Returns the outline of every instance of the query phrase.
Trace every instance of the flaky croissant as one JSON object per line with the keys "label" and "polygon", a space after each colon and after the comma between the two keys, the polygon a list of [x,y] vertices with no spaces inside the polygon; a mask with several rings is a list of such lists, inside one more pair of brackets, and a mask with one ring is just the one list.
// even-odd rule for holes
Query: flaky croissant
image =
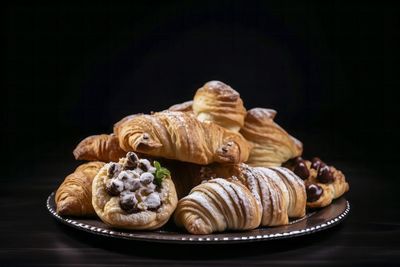
{"label": "flaky croissant", "polygon": [[183,112],[164,111],[148,115],[139,115],[126,120],[120,123],[116,133],[118,136],[122,150],[140,152],[148,155],[205,165],[213,162],[230,163],[239,163],[247,160],[249,153],[249,144],[241,135],[227,130],[213,123],[199,121],[195,117]]}
{"label": "flaky croissant", "polygon": [[243,105],[243,102],[238,92],[222,82],[218,81],[210,81],[203,85],[195,94],[192,107],[195,115],[200,121],[211,121],[227,129],[238,132],[244,124],[244,119],[246,114],[246,110]]}
{"label": "flaky croissant", "polygon": [[257,108],[253,108],[247,112],[244,127],[239,131],[253,146],[248,160],[246,163],[252,166],[261,167],[281,166],[282,163],[290,159],[302,155],[302,143],[290,135],[273,120],[277,112],[271,109]]}
{"label": "flaky croissant", "polygon": [[[245,164],[227,166],[217,165],[203,167],[203,173],[212,179],[220,179],[214,177],[219,177],[230,180],[227,182],[219,185],[222,187],[230,186],[228,182],[232,180],[236,181],[249,190],[251,194],[240,194],[247,199],[239,198],[234,200],[243,203],[251,198],[255,201],[256,205],[245,205],[246,214],[255,214],[260,211],[260,220],[257,225],[251,224],[253,228],[262,226],[275,226],[288,224],[290,218],[297,218],[305,216],[306,200],[306,195],[304,182],[291,171],[282,167],[269,168],[261,167],[251,167]],[[189,195],[181,199],[178,203],[175,219],[178,225],[185,227],[190,233],[197,234],[208,234],[215,231],[222,231],[227,229],[244,230],[252,228],[237,227],[233,228],[230,224],[223,223],[227,220],[236,222],[241,219],[240,214],[233,212],[220,213],[215,207],[222,209],[226,209],[225,204],[225,192],[222,190],[214,190],[211,196],[203,197],[201,201],[198,200],[200,194],[192,195],[197,190],[193,189]],[[209,181],[206,181],[195,188],[207,188]],[[232,205],[240,205],[236,203]]]}
{"label": "flaky croissant", "polygon": [[56,192],[55,200],[58,214],[68,216],[92,216],[96,215],[92,205],[92,182],[98,171],[103,167],[104,163],[102,162],[90,162],[81,165],[71,174],[67,176]]}
{"label": "flaky croissant", "polygon": [[95,160],[107,162],[112,161],[118,161],[120,157],[122,157],[127,153],[120,147],[118,138],[113,134],[102,134],[100,135],[96,135],[90,136],[82,140],[73,151],[74,156],[78,160],[86,160],[91,161]]}
{"label": "flaky croissant", "polygon": [[167,109],[171,111],[176,111],[189,112],[189,113],[193,112],[193,107],[192,109],[193,104],[193,100],[192,100],[181,103],[171,106]]}
{"label": "flaky croissant", "polygon": [[193,234],[209,234],[215,232],[220,232],[227,229],[236,230],[243,230],[254,229],[259,225],[261,218],[261,214],[260,207],[249,190],[240,183],[223,179],[217,178],[201,184],[193,188],[189,195],[180,200],[174,215],[175,221],[178,226],[185,227],[187,231]]}

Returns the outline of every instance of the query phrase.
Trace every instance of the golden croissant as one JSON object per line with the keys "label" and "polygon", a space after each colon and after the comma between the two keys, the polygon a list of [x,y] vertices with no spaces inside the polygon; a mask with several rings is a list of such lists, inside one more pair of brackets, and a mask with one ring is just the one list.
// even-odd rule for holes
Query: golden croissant
{"label": "golden croissant", "polygon": [[302,155],[302,143],[290,135],[273,120],[277,112],[271,109],[253,108],[247,112],[244,127],[239,131],[253,146],[248,160],[246,163],[252,166],[263,167],[281,166],[282,163],[290,159]]}
{"label": "golden croissant", "polygon": [[295,159],[287,164],[298,176],[305,180],[307,195],[307,206],[311,208],[319,208],[327,206],[335,199],[341,196],[349,190],[349,185],[346,180],[344,174],[339,170],[332,166],[329,166],[320,159],[318,158],[313,158],[312,161],[304,160],[300,157]]}
{"label": "golden croissant", "polygon": [[59,187],[56,192],[55,200],[58,214],[69,216],[92,216],[96,215],[92,205],[92,182],[98,171],[102,168],[105,163],[101,162],[90,162],[81,165],[72,173],[66,177],[62,184]]}
{"label": "golden croissant", "polygon": [[227,130],[213,123],[199,121],[192,115],[182,112],[165,111],[147,115],[137,115],[118,124],[116,135],[118,136],[120,145],[123,150],[139,152],[149,155],[199,164],[204,165],[214,162],[229,163],[237,163],[246,161],[249,155],[249,144],[241,135]]}
{"label": "golden croissant", "polygon": [[78,160],[85,160],[92,161],[94,160],[107,162],[112,161],[117,161],[127,153],[120,147],[118,138],[113,134],[102,134],[100,135],[96,135],[90,136],[82,140],[73,151],[74,156]]}
{"label": "golden croissant", "polygon": [[246,110],[243,105],[243,101],[240,97],[239,93],[224,83],[219,81],[211,81],[204,84],[204,86],[197,90],[192,103],[193,112],[198,119],[202,121],[210,121],[230,130],[238,132],[244,124],[244,119],[246,114]]}
{"label": "golden croissant", "polygon": [[[251,167],[246,164],[223,166],[212,166],[203,167],[209,169],[202,172],[207,173],[212,180],[218,177],[228,179],[228,181],[219,185],[224,189],[203,191],[208,188],[208,183],[214,180],[206,181],[193,189],[190,194],[179,201],[176,211],[175,220],[178,225],[185,227],[188,232],[195,234],[207,234],[218,231],[223,231],[228,229],[237,230],[253,229],[259,226],[275,226],[288,224],[290,218],[296,218],[305,216],[306,200],[307,199],[304,182],[301,179],[288,169],[281,167],[270,168],[260,167]],[[226,194],[224,190],[228,190],[230,186],[229,182],[235,180],[246,188],[252,194],[244,193],[248,191],[242,189],[236,198],[231,198],[233,207],[245,203],[252,199],[256,205],[245,204],[245,211],[238,213],[236,209],[226,209],[225,204]],[[257,213],[259,213],[259,221],[257,225],[252,220],[248,226],[244,224],[240,227],[236,223],[241,220],[243,215],[252,214],[252,218],[258,218]],[[201,189],[206,196],[199,200],[199,193],[193,194]],[[227,221],[234,221],[235,224],[224,223]]]}

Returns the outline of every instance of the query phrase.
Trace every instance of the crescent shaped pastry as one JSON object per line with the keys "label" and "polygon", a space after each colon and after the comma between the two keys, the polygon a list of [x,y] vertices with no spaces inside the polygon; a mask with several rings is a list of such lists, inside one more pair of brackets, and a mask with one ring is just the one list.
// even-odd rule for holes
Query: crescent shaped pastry
{"label": "crescent shaped pastry", "polygon": [[204,165],[214,162],[229,163],[237,163],[246,161],[249,155],[249,144],[240,134],[229,131],[213,123],[207,122],[201,122],[194,117],[186,113],[182,112],[165,111],[147,115],[139,115],[119,124],[117,133],[122,150],[138,152],[153,156],[172,159]]}
{"label": "crescent shaped pastry", "polygon": [[185,228],[189,233],[196,234],[209,234],[215,232],[221,232],[227,230],[247,230],[256,228],[259,224],[261,219],[261,213],[259,206],[249,190],[241,184],[233,181],[217,178],[201,184],[193,188],[189,195],[180,200],[177,207],[174,218],[177,225]]}
{"label": "crescent shaped pastry", "polygon": [[152,164],[146,159],[139,159],[136,154],[132,152],[128,152],[126,158],[123,158],[117,163],[112,162],[105,165],[99,172],[94,179],[92,186],[92,203],[95,211],[101,220],[112,227],[137,230],[146,230],[157,229],[166,223],[176,208],[177,202],[177,196],[174,185],[168,171],[157,163]]}
{"label": "crescent shaped pastry", "polygon": [[92,182],[98,171],[104,166],[104,162],[91,162],[80,165],[72,174],[67,176],[56,192],[55,199],[57,213],[60,215],[69,216],[86,217],[95,216],[96,214],[93,208],[91,199],[92,197]]}
{"label": "crescent shaped pastry", "polygon": [[252,166],[259,167],[266,167],[281,166],[282,163],[290,159],[302,155],[302,143],[287,133],[284,129],[274,122],[274,118],[277,112],[271,109],[253,108],[247,112],[244,127],[239,131],[253,146],[248,160],[246,163]]}
{"label": "crescent shaped pastry", "polygon": [[75,159],[79,160],[98,161],[108,162],[113,161],[118,161],[120,157],[122,157],[127,153],[120,147],[118,138],[113,134],[103,134],[97,135],[90,136],[82,140],[76,147],[73,152]]}
{"label": "crescent shaped pastry", "polygon": [[238,92],[222,82],[218,81],[210,81],[205,84],[199,89],[197,91],[194,97],[193,104],[193,111],[196,117],[201,121],[211,121],[227,129],[238,132],[244,124],[244,119],[246,114],[246,110]]}

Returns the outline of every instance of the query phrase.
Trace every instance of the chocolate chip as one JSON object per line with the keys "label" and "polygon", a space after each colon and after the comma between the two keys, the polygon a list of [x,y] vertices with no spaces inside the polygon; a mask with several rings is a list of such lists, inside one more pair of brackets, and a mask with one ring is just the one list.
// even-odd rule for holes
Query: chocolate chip
{"label": "chocolate chip", "polygon": [[297,157],[292,160],[296,163],[303,162],[304,161],[302,157]]}
{"label": "chocolate chip", "polygon": [[111,196],[117,196],[121,193],[120,192],[118,189],[118,185],[111,179],[107,181],[106,186],[105,188],[107,193]]}
{"label": "chocolate chip", "polygon": [[148,140],[150,138],[149,135],[150,134],[144,133],[142,136],[142,137],[144,140]]}
{"label": "chocolate chip", "polygon": [[297,175],[302,179],[304,180],[308,178],[310,175],[310,173],[304,161],[298,161],[298,163],[296,164],[293,172]]}
{"label": "chocolate chip", "polygon": [[316,184],[308,184],[306,188],[307,198],[307,202],[314,202],[318,200],[321,196],[323,193],[323,188]]}
{"label": "chocolate chip", "polygon": [[326,184],[327,183],[332,183],[334,182],[334,178],[333,174],[330,170],[330,167],[326,165],[321,167],[320,168],[318,172],[317,180],[322,183]]}

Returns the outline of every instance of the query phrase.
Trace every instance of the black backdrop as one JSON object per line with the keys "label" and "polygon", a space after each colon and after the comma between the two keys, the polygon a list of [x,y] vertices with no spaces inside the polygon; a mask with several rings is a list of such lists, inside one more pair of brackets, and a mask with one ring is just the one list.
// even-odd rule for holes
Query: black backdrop
{"label": "black backdrop", "polygon": [[319,155],[327,161],[334,160],[350,161],[375,166],[393,160],[399,132],[397,100],[392,93],[399,85],[395,68],[399,61],[399,9],[389,3],[314,3],[300,0],[293,3],[269,4],[262,1],[249,3],[233,1],[160,1],[143,1],[128,5],[119,4],[95,5],[73,4],[9,4],[2,10],[5,41],[2,95],[2,143],[3,164],[8,164],[1,176],[7,179],[15,173],[28,171],[20,165],[28,166],[55,160],[73,161],[71,151],[78,142],[87,135],[110,132],[114,123],[127,114],[162,110],[175,103],[191,99],[196,89],[209,80],[217,79],[225,82],[240,92],[247,108],[259,106],[278,109],[277,122],[305,143],[305,154],[309,156]]}

